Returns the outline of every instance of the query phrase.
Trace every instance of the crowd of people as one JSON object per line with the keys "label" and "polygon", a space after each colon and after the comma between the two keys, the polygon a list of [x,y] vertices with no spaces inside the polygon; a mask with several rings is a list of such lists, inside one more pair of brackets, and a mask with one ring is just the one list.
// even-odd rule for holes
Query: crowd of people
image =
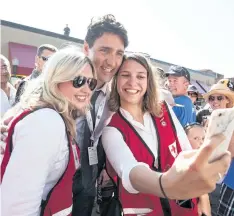
{"label": "crowd of people", "polygon": [[[148,58],[138,53],[125,54],[129,42],[127,30],[113,15],[107,15],[92,20],[87,29],[82,52],[75,46],[69,46],[59,49],[49,44],[43,44],[38,49],[35,60],[35,68],[30,76],[26,78],[15,87],[10,84],[11,68],[8,59],[1,55],[1,178],[2,216],[26,215],[58,215],[89,216],[93,215],[110,216],[130,215],[175,216],[234,216],[234,131],[227,151],[214,161],[209,161],[210,155],[225,138],[222,133],[205,140],[206,131],[212,110],[227,109],[234,107],[234,84],[228,79],[219,80],[203,97],[207,103],[202,109],[196,105],[199,93],[195,86],[190,85],[190,75],[186,67],[172,66],[167,72],[152,66]],[[162,71],[166,78],[165,82],[160,79]]]}

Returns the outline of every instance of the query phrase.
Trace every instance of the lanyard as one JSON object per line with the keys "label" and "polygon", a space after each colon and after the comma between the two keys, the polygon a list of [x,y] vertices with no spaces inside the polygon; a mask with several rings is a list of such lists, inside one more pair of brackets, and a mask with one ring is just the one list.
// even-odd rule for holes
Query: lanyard
{"label": "lanyard", "polygon": [[[99,105],[98,110],[96,116],[96,120],[94,128],[93,125],[93,121],[91,113],[91,111],[88,111],[86,115],[88,126],[90,130],[91,134],[91,137],[90,138],[92,142],[92,145],[90,146],[97,146],[98,140],[95,141],[94,136],[95,129],[96,129],[100,121],[101,117],[102,116],[106,101],[107,96],[104,96],[100,102]],[[97,96],[100,97],[100,96],[101,95]]]}

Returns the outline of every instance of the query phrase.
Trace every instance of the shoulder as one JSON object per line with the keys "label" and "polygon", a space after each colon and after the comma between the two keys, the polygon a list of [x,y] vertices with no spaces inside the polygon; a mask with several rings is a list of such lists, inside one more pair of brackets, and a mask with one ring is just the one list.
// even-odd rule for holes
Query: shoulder
{"label": "shoulder", "polygon": [[106,144],[104,143],[108,143],[111,141],[109,140],[115,141],[121,139],[125,140],[125,135],[122,131],[115,127],[110,126],[106,126],[103,130],[102,135],[102,140],[104,145]]}
{"label": "shoulder", "polygon": [[49,130],[50,132],[55,131],[60,132],[61,130],[65,130],[65,124],[62,118],[55,110],[47,108],[41,108],[43,109],[36,110],[29,114],[19,122],[18,127],[29,127],[29,128],[33,126],[33,129],[37,129],[41,131],[47,131]]}

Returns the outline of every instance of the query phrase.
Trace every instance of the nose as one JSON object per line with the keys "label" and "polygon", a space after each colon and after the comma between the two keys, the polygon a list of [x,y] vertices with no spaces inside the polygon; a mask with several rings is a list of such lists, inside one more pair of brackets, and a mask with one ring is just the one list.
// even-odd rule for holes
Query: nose
{"label": "nose", "polygon": [[128,84],[132,86],[136,85],[138,80],[137,81],[137,77],[136,77],[132,75],[133,76],[130,76],[128,80]]}
{"label": "nose", "polygon": [[111,53],[111,55],[110,53],[107,57],[107,63],[109,67],[114,68],[116,63],[116,59],[115,55]]}

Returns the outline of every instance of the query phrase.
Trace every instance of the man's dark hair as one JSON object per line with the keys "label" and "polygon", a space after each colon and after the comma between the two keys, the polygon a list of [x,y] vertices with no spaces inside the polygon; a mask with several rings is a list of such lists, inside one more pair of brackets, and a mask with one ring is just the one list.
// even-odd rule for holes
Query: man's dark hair
{"label": "man's dark hair", "polygon": [[104,33],[111,33],[119,36],[122,40],[125,48],[127,47],[129,42],[128,41],[127,31],[121,23],[117,22],[114,16],[110,14],[108,14],[97,19],[92,17],[90,25],[88,26],[88,30],[86,35],[85,40],[88,44],[90,48],[93,46],[96,39],[100,38]]}
{"label": "man's dark hair", "polygon": [[44,44],[40,46],[37,50],[37,56],[41,56],[41,55],[44,50],[48,50],[52,52],[55,52],[59,50],[54,46],[49,44]]}

